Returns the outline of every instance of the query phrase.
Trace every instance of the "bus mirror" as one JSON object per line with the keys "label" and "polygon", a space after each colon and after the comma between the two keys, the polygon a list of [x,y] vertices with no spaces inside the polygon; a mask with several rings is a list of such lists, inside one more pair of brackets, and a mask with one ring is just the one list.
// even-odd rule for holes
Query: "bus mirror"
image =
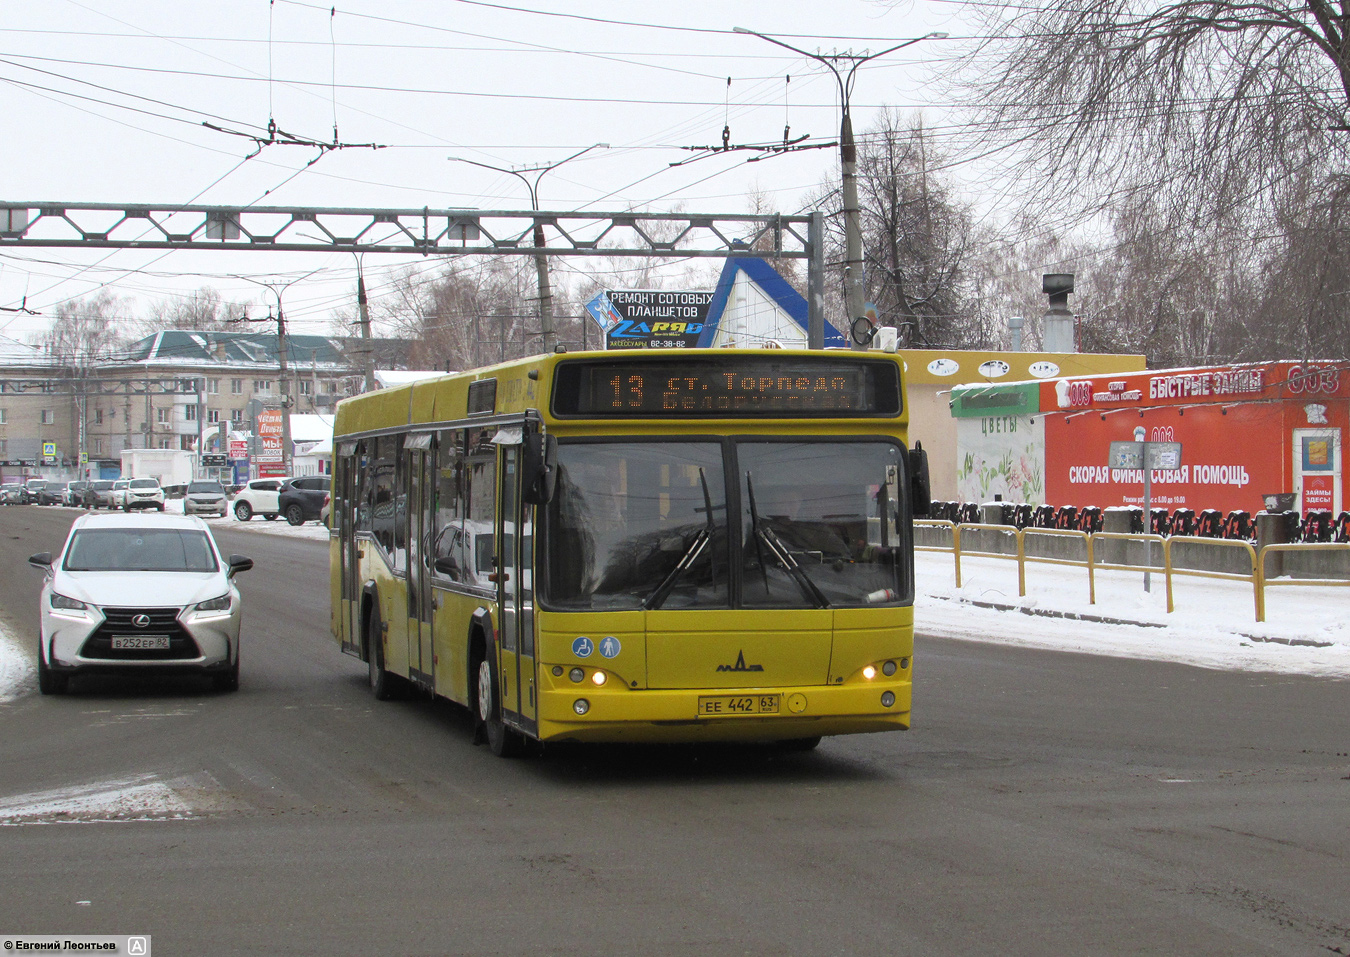
{"label": "bus mirror", "polygon": [[553,498],[556,482],[557,441],[555,436],[532,431],[524,437],[522,463],[523,499],[527,504],[541,505],[546,504]]}
{"label": "bus mirror", "polygon": [[909,480],[911,495],[911,510],[914,517],[927,517],[931,512],[931,489],[929,477],[929,467],[927,455],[920,442],[916,441],[913,448],[908,452]]}

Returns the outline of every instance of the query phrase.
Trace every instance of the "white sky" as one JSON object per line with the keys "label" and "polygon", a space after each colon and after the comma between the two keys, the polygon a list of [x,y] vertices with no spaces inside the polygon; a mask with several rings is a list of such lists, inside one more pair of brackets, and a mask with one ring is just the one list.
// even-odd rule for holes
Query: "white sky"
{"label": "white sky", "polygon": [[[956,54],[966,34],[955,3],[793,0],[654,4],[617,0],[435,0],[339,0],[336,6],[292,0],[189,3],[178,0],[46,0],[6,6],[0,29],[1,130],[0,203],[83,202],[359,207],[525,209],[529,194],[517,178],[448,160],[452,155],[504,167],[547,164],[596,143],[610,143],[543,177],[542,209],[668,209],[678,203],[691,212],[744,213],[749,190],[762,190],[780,212],[797,212],[837,163],[837,150],[810,150],[747,165],[745,152],[714,156],[674,169],[667,164],[693,155],[679,147],[720,143],[724,123],[730,123],[732,143],[778,143],[786,120],[793,134],[833,140],[839,119],[835,80],[819,64],[731,28],[744,25],[810,51],[874,51],[935,31],[950,32],[864,66],[852,99],[856,128],[866,129],[882,104],[923,114],[939,127],[943,112],[925,84],[930,68]],[[323,270],[286,292],[286,310],[299,331],[324,331],[332,308],[352,305],[355,257],[264,253],[214,253],[0,248],[0,308],[26,304],[44,317],[0,311],[0,333],[25,340],[64,301],[108,287],[142,314],[151,302],[210,284],[230,298],[261,300],[260,288],[230,275],[292,276]],[[263,136],[270,118],[294,135],[331,142],[335,116],[341,142],[386,145],[390,148],[333,150],[306,170],[317,149],[272,145],[250,160],[253,141],[202,127],[202,122]],[[366,257],[368,279],[375,294],[393,260]],[[585,259],[560,265],[585,269]]]}

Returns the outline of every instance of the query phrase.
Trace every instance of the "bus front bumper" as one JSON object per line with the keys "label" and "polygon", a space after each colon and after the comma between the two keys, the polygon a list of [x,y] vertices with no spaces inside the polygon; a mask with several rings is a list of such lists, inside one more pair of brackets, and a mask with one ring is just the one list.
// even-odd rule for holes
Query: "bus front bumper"
{"label": "bus front bumper", "polygon": [[907,680],[872,682],[835,687],[820,686],[777,688],[646,690],[590,687],[582,684],[545,690],[540,696],[539,738],[546,741],[623,742],[771,741],[904,729],[910,726],[911,683]]}

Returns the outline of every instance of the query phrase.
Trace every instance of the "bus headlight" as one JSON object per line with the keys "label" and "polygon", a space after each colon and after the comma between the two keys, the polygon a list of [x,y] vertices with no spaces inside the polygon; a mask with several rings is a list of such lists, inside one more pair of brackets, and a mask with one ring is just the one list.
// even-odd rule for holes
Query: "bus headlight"
{"label": "bus headlight", "polygon": [[865,679],[870,681],[876,676],[876,669],[871,665],[863,667],[862,674]]}
{"label": "bus headlight", "polygon": [[593,683],[597,686],[603,686],[607,680],[607,676],[605,672],[599,671],[593,672],[592,679]]}
{"label": "bus headlight", "polygon": [[584,715],[589,711],[590,705],[589,700],[581,698],[574,701],[573,707],[574,711],[577,715]]}

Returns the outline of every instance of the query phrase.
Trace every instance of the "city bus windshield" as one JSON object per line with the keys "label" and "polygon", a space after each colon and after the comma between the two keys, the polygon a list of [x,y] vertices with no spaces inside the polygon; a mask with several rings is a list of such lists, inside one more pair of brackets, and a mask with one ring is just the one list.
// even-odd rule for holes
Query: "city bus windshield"
{"label": "city bus windshield", "polygon": [[[732,441],[565,442],[559,445],[557,492],[546,513],[546,605],[562,610],[759,607],[843,607],[907,601],[912,590],[907,564],[897,560],[904,546],[902,449],[894,442],[830,441],[812,442],[740,439]],[[728,494],[740,516],[740,533],[728,536]]]}

